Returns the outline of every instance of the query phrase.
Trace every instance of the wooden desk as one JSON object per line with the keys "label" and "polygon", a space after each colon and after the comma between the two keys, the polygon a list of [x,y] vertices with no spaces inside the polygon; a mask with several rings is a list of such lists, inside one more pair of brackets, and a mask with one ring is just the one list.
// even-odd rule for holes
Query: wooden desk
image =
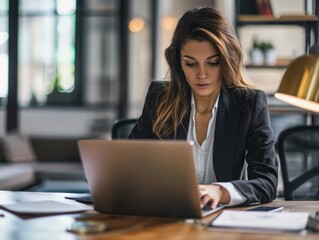
{"label": "wooden desk", "polygon": [[[219,213],[216,213],[203,219],[204,226],[194,226],[187,224],[182,221],[170,218],[143,217],[141,216],[126,216],[101,214],[91,211],[84,213],[36,217],[37,216],[17,215],[13,214],[0,208],[0,214],[6,215],[0,218],[0,239],[34,239],[48,240],[52,239],[64,240],[87,239],[126,239],[141,240],[158,239],[163,240],[170,239],[174,240],[185,239],[195,240],[193,239],[228,239],[247,240],[251,239],[266,240],[270,239],[287,240],[310,239],[319,239],[319,234],[310,232],[301,234],[297,233],[287,233],[283,234],[275,233],[258,233],[240,232],[232,230],[218,230],[206,227]],[[64,198],[67,195],[71,196],[77,194],[52,193],[20,192],[0,191],[0,204],[11,203],[22,201],[45,200],[56,200],[66,202],[73,202]],[[87,219],[103,221],[108,224],[108,230],[103,233],[87,235],[79,235],[65,231],[67,228],[75,219]],[[319,201],[275,201],[266,205],[280,206],[284,206],[285,210],[296,211],[304,211],[313,212],[319,209]]]}

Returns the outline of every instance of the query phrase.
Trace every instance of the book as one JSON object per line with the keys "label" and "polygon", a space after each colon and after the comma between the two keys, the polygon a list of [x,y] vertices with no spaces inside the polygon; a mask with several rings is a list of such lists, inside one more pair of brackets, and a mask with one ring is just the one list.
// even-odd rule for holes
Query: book
{"label": "book", "polygon": [[309,213],[305,212],[269,212],[247,211],[243,211],[225,210],[210,224],[215,227],[220,227],[243,228],[247,230],[252,229],[268,230],[293,231],[300,231],[306,228],[309,215]]}
{"label": "book", "polygon": [[273,16],[270,0],[256,0],[257,11],[259,13],[257,14],[269,16]]}

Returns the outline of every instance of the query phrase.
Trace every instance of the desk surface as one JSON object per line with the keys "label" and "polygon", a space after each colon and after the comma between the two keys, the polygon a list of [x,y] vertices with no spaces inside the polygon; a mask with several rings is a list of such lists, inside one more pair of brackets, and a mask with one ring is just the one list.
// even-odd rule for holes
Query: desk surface
{"label": "desk surface", "polygon": [[[43,216],[17,215],[0,208],[0,214],[6,215],[0,218],[0,239],[42,239],[46,240],[55,239],[63,240],[86,239],[134,239],[138,240],[149,239],[158,239],[162,240],[170,239],[174,240],[181,239],[231,239],[244,240],[255,239],[262,240],[275,239],[286,240],[309,239],[314,239],[318,240],[319,234],[310,232],[306,233],[287,233],[283,234],[277,233],[256,233],[242,232],[231,230],[218,230],[206,227],[219,213],[214,214],[202,219],[203,226],[195,226],[187,224],[182,221],[170,218],[143,217],[141,216],[126,216],[101,214],[91,211],[83,213],[71,214],[65,214],[50,216]],[[0,204],[6,204],[24,201],[56,200],[70,203],[71,200],[66,200],[65,196],[71,196],[77,194],[54,193],[22,192],[0,191]],[[108,227],[107,231],[103,233],[84,235],[79,235],[65,231],[67,228],[75,219],[80,220],[98,220],[107,223]],[[285,210],[314,212],[319,209],[319,201],[275,201],[266,205],[280,206],[284,206]]]}

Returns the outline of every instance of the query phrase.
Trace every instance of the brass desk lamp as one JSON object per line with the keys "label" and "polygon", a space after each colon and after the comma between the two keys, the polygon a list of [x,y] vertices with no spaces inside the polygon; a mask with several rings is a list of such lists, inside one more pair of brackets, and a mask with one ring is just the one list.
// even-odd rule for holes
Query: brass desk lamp
{"label": "brass desk lamp", "polygon": [[295,106],[312,112],[319,113],[319,57],[315,55],[303,55],[297,58],[290,63],[283,77],[279,88],[275,94],[276,98]]}

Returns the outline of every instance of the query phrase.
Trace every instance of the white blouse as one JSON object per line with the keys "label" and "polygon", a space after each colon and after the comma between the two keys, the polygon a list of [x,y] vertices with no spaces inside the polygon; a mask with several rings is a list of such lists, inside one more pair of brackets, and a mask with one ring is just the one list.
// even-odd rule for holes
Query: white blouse
{"label": "white blouse", "polygon": [[228,182],[221,182],[223,183],[216,182],[216,177],[213,164],[213,159],[214,141],[216,121],[216,117],[218,108],[219,94],[217,98],[214,106],[212,110],[212,116],[209,122],[206,137],[200,146],[197,140],[196,129],[196,124],[195,117],[196,109],[193,95],[192,94],[191,105],[191,111],[189,124],[187,137],[187,141],[193,143],[194,148],[193,148],[197,178],[199,184],[209,185],[214,183],[222,186],[227,189],[229,193],[231,198],[230,203],[226,206],[232,206],[241,204],[245,202],[246,198],[232,183]]}

